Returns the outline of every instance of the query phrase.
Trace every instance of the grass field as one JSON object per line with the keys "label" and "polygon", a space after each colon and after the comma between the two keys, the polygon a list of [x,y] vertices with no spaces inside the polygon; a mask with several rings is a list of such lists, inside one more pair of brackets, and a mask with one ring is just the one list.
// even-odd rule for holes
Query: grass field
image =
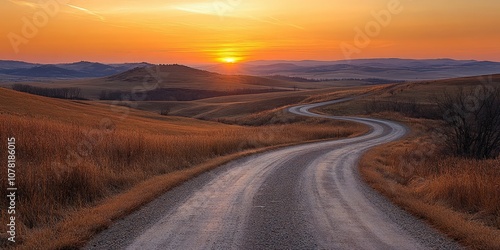
{"label": "grass field", "polygon": [[[199,166],[205,163],[250,150],[305,141],[359,135],[367,130],[363,126],[342,122],[325,122],[312,119],[296,119],[293,124],[286,124],[248,127],[177,117],[163,116],[153,113],[123,108],[118,112],[108,105],[85,102],[58,100],[24,94],[0,88],[0,122],[1,140],[5,142],[7,137],[15,137],[17,152],[17,184],[19,201],[17,227],[19,247],[29,249],[47,245],[57,248],[78,246],[112,220],[124,215],[170,188],[187,179],[217,165],[213,164],[209,167]],[[138,189],[151,195],[132,195],[130,199],[112,200]],[[7,236],[3,231],[0,235],[1,245],[5,248]],[[94,220],[95,209],[104,207],[104,211],[99,210],[99,220]],[[8,215],[2,211],[0,222],[7,223]],[[0,152],[5,152],[6,143],[1,143]],[[6,187],[2,187],[0,195],[5,197]],[[1,175],[0,182],[6,184],[5,175]],[[66,232],[75,232],[79,232],[61,237]],[[64,228],[63,232],[52,230],[55,228]]]}
{"label": "grass field", "polygon": [[[355,87],[337,87],[318,90],[294,91],[245,95],[229,96],[210,98],[200,100],[180,102],[179,101],[135,102],[136,107],[140,109],[157,113],[168,111],[169,115],[198,118],[198,119],[222,121],[232,123],[241,123],[242,120],[247,120],[252,119],[257,116],[262,118],[265,114],[278,111],[285,106],[298,103],[307,103],[323,101],[345,96],[358,95],[381,88],[379,87],[367,87],[357,86]],[[100,102],[109,104],[111,102]],[[245,124],[250,124],[246,121]]]}

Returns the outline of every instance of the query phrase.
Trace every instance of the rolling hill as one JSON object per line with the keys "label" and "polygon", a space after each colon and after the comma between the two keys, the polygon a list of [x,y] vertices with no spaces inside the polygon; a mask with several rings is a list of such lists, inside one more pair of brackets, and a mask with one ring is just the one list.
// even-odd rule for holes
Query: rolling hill
{"label": "rolling hill", "polygon": [[138,67],[150,66],[152,64],[144,63],[134,63],[112,64],[104,64],[93,62],[88,62],[84,61],[64,64],[43,64],[31,63],[16,61],[0,60],[0,74],[5,74],[15,80],[17,76],[18,79],[31,78],[86,78],[110,76],[116,74]]}
{"label": "rolling hill", "polygon": [[[230,75],[282,76],[289,77],[300,77],[309,79],[324,80],[354,79],[358,80],[369,79],[381,79],[394,81],[411,80],[432,80],[500,73],[500,62],[468,60],[438,59],[427,59],[423,60],[391,58],[383,58],[381,59],[364,59],[329,61],[317,61],[311,60],[295,61],[277,60],[244,62],[232,65],[228,64],[222,64],[194,66],[199,69]],[[39,64],[16,61],[0,60],[0,75],[4,75],[0,80],[21,80],[43,78],[89,78],[104,77],[116,75],[138,67],[149,67],[154,65],[145,62],[139,63],[105,64],[85,61],[61,64]],[[172,72],[184,72],[200,76],[201,72],[177,68]]]}
{"label": "rolling hill", "polygon": [[[445,114],[438,112],[436,100],[442,98],[444,94],[448,94],[453,95],[462,89],[466,91],[472,91],[471,102],[474,102],[475,98],[481,98],[481,95],[486,95],[494,87],[500,87],[500,74],[477,76],[413,82],[395,85],[384,90],[368,96],[354,100],[348,103],[342,103],[325,108],[329,113],[341,115],[355,115],[366,114],[367,110],[378,111],[382,110],[389,111],[397,111],[401,109],[410,109],[419,118],[428,118],[437,119],[442,118]],[[413,104],[413,103],[418,104],[418,109]]]}
{"label": "rolling hill", "polygon": [[[42,87],[59,88],[76,87],[81,89],[85,98],[95,99],[99,99],[103,91],[114,92],[119,91],[129,95],[134,91],[139,92],[150,91],[147,95],[151,97],[161,95],[165,95],[164,100],[177,100],[176,96],[170,96],[172,91],[182,92],[183,96],[192,94],[194,96],[202,96],[194,99],[225,95],[251,93],[254,92],[265,92],[282,90],[292,90],[296,87],[301,88],[315,88],[328,87],[328,85],[314,82],[299,82],[261,77],[240,75],[225,75],[197,69],[181,65],[174,64],[172,65],[158,65],[143,67],[137,67],[111,76],[95,78],[57,80],[49,80],[41,82],[30,81],[24,82],[27,84]],[[205,93],[209,91],[218,93]]]}
{"label": "rolling hill", "polygon": [[44,97],[19,92],[4,88],[0,88],[0,115],[7,116],[18,116],[41,121],[51,121],[70,125],[79,124],[79,126],[90,127],[98,126],[103,119],[107,119],[112,120],[118,130],[134,130],[139,129],[145,132],[163,134],[189,134],[196,133],[219,128],[216,123],[201,121],[187,118],[162,116],[158,114],[133,109],[113,107],[109,105],[90,102],[64,100]]}
{"label": "rolling hill", "polygon": [[5,70],[1,71],[5,74],[15,76],[32,77],[55,78],[68,78],[81,77],[85,77],[85,73],[69,69],[67,69],[52,65],[41,65],[30,68],[17,69]]}
{"label": "rolling hill", "polygon": [[182,65],[174,64],[170,65],[163,65],[137,68],[112,76],[103,79],[110,84],[122,84],[126,85],[131,83],[140,84],[144,82],[159,82],[160,87],[169,88],[179,88],[203,90],[229,90],[244,89],[267,88],[289,88],[294,86],[287,81],[269,79],[260,77],[241,75],[225,75],[197,69]]}
{"label": "rolling hill", "polygon": [[[303,61],[253,61],[241,64],[237,72],[239,74],[262,75],[278,75],[316,79],[368,79],[372,78],[392,80],[432,80],[500,73],[500,63],[496,62],[468,60],[438,59],[422,60],[389,58],[387,59],[367,59],[331,61],[313,61],[309,60]],[[224,65],[212,65],[210,66],[205,66],[204,69],[216,72],[224,72]]]}

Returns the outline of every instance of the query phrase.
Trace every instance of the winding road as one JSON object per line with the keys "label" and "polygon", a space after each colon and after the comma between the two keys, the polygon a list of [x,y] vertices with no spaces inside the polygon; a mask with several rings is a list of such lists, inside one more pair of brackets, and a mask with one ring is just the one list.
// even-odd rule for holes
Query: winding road
{"label": "winding road", "polygon": [[326,116],[310,112],[311,108],[351,100],[347,98],[332,101],[289,108],[289,112],[299,115],[354,121],[365,124],[371,128],[370,132],[360,137],[292,146],[246,157],[229,163],[189,181],[167,193],[131,215],[115,223],[88,243],[86,249],[413,249],[460,249],[456,243],[444,237],[424,223],[395,206],[361,181],[357,171],[357,162],[362,154],[369,148],[399,139],[407,133],[406,127],[394,122],[379,119]]}

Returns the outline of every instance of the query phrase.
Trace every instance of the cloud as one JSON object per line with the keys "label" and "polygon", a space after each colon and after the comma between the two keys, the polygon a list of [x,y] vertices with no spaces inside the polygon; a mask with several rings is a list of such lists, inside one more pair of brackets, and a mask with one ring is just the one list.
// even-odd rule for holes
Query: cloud
{"label": "cloud", "polygon": [[105,18],[101,15],[97,13],[82,7],[77,6],[69,4],[66,4],[67,6],[72,8],[75,9],[79,10],[90,15],[92,15],[98,17],[101,21],[105,21]]}
{"label": "cloud", "polygon": [[32,2],[34,1],[18,0],[7,0],[10,2],[17,5],[33,8],[38,8],[39,6],[39,4]]}
{"label": "cloud", "polygon": [[[34,9],[38,8],[42,8],[42,5],[37,2],[39,1],[19,0],[7,0],[10,2],[17,5],[27,7]],[[101,15],[95,12],[85,8],[69,4],[64,4],[64,5],[69,7],[80,11],[85,13],[96,17],[103,21],[105,20],[104,16]]]}
{"label": "cloud", "polygon": [[254,16],[250,16],[249,18],[260,22],[267,23],[279,26],[287,26],[292,27],[298,29],[304,30],[305,28],[301,26],[288,22],[283,21],[276,18],[272,17],[259,18]]}
{"label": "cloud", "polygon": [[178,5],[173,7],[174,9],[186,12],[194,13],[199,14],[213,15],[217,15],[216,9],[211,4],[207,3],[196,3],[194,4],[188,4]]}

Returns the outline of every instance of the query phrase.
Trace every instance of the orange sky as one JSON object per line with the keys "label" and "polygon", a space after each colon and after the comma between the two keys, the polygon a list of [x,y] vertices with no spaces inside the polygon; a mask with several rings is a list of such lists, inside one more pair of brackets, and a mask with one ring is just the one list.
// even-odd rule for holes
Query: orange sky
{"label": "orange sky", "polygon": [[[395,57],[408,58],[446,58],[487,60],[500,61],[500,19],[498,15],[500,1],[492,0],[420,0],[416,1],[406,0],[294,0],[280,1],[258,0],[145,0],[141,1],[125,0],[99,1],[95,0],[2,0],[0,4],[1,24],[0,59],[21,60],[35,62],[69,62],[83,60],[105,62],[206,63],[228,60],[263,60],[292,59],[337,60],[351,58]],[[384,19],[375,18],[372,13],[385,13]],[[39,3],[52,3],[43,6]]]}

